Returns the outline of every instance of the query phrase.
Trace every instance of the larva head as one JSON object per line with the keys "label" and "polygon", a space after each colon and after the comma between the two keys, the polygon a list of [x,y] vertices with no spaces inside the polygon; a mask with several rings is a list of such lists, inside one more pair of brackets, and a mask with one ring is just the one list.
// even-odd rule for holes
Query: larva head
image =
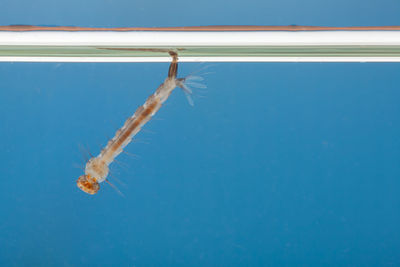
{"label": "larva head", "polygon": [[87,193],[92,195],[97,193],[100,188],[100,186],[96,179],[92,177],[89,175],[83,175],[79,177],[77,181],[77,186],[83,191]]}

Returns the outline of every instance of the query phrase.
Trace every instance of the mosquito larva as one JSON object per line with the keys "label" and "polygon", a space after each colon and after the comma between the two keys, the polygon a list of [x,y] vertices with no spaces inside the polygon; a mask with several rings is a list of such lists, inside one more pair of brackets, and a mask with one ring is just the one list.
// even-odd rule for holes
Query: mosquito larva
{"label": "mosquito larva", "polygon": [[174,52],[168,52],[172,57],[172,61],[169,68],[168,76],[164,81],[151,96],[149,96],[145,103],[135,111],[132,117],[128,118],[122,127],[118,130],[113,138],[109,140],[108,144],[106,146],[97,157],[93,157],[86,163],[85,170],[85,174],[79,177],[77,181],[77,185],[80,189],[89,194],[96,194],[100,188],[100,183],[106,181],[108,182],[107,178],[109,171],[109,165],[114,161],[115,157],[119,155],[132,139],[160,108],[175,88],[180,87],[184,92],[190,104],[193,105],[191,97],[192,90],[188,86],[186,82],[196,80],[198,81],[203,79],[201,77],[190,75],[184,78],[177,78],[178,60],[178,55]]}

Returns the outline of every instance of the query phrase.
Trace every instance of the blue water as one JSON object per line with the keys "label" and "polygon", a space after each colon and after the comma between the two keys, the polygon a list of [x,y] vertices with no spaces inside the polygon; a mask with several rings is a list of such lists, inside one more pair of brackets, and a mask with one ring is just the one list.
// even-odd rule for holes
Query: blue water
{"label": "blue water", "polygon": [[[95,155],[165,78],[169,65],[165,63],[102,64],[0,63],[0,266],[267,266],[400,266],[400,64],[356,63],[228,63],[214,64],[208,70],[214,73],[204,75],[208,89],[195,91],[195,107],[189,106],[182,92],[176,90],[163,108],[127,148],[131,155],[121,154],[111,168],[111,179],[126,196],[121,196],[105,183],[96,196],[88,196],[76,187],[75,181],[82,173],[88,151]],[[173,26],[223,24],[355,26],[400,24],[398,0],[375,1],[348,0],[334,1],[233,1],[228,5],[223,1],[161,1],[150,3],[143,1],[3,1],[0,13],[0,25],[19,24],[99,26]],[[198,64],[183,63],[179,68],[181,76],[203,67]]]}

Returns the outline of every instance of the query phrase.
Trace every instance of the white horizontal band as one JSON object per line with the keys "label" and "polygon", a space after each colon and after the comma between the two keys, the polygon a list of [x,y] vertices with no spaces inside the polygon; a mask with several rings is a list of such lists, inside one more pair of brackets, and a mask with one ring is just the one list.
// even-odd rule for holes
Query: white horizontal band
{"label": "white horizontal band", "polygon": [[400,31],[324,31],[302,32],[267,31],[253,32],[128,32],[100,32],[96,31],[90,32],[77,32],[35,31],[33,32],[0,32],[0,45],[9,45],[13,46],[26,45],[39,45],[80,46],[261,46],[266,45],[270,46],[291,45],[400,45]]}
{"label": "white horizontal band", "polygon": [[20,32],[6,31],[0,31],[0,61],[29,62],[167,62],[171,60],[168,51],[172,50],[178,53],[181,62],[191,62],[205,61],[214,62],[400,62],[400,31],[363,31],[263,31],[197,32],[128,31],[124,32],[110,31],[24,31]]}
{"label": "white horizontal band", "polygon": [[[179,59],[180,62],[400,62],[400,57],[184,57]],[[0,57],[0,62],[80,62],[84,63],[93,62],[123,63],[138,62],[169,62],[172,60],[167,57]]]}

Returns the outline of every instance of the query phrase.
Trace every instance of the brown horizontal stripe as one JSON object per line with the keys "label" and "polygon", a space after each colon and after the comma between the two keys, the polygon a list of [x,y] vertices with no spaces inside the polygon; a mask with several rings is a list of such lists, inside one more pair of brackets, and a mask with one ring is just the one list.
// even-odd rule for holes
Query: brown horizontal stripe
{"label": "brown horizontal stripe", "polygon": [[67,26],[42,26],[20,25],[11,25],[9,26],[0,26],[0,31],[365,31],[372,30],[393,31],[400,30],[400,26],[384,26],[340,27],[331,27],[309,26],[300,26],[296,25],[286,26],[237,26],[231,25],[223,26],[225,25],[217,26],[199,26],[177,27],[154,27],[150,28],[142,27],[130,27],[108,28],[79,27]]}

